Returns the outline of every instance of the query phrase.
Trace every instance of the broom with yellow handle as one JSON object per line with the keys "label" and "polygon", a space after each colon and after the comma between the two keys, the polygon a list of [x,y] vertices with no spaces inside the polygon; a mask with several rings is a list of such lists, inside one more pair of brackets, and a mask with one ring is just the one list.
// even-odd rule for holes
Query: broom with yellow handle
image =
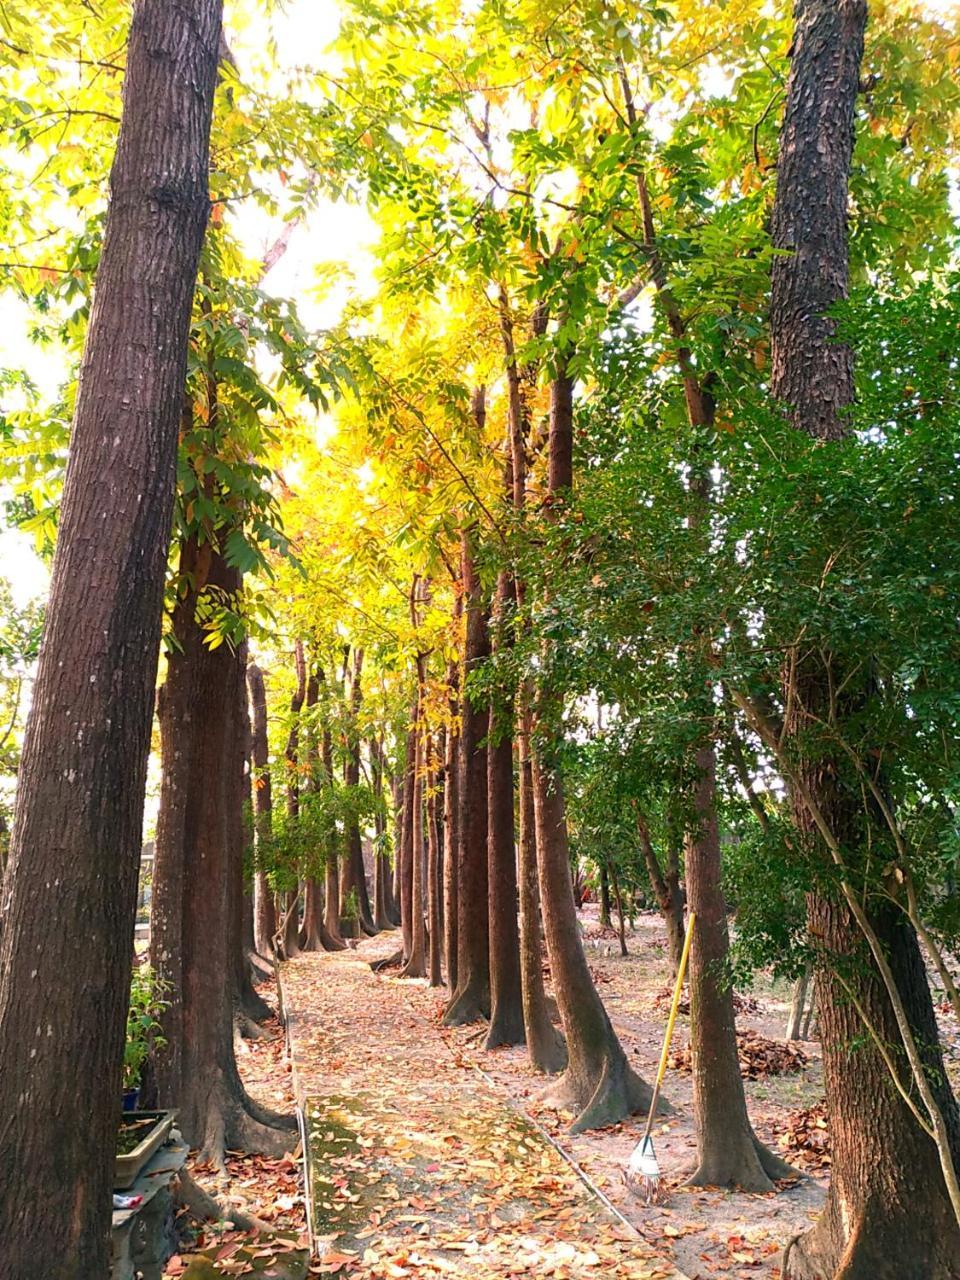
{"label": "broom with yellow handle", "polygon": [[657,1194],[660,1174],[652,1137],[652,1128],[667,1062],[670,1045],[679,1007],[695,922],[696,914],[691,912],[688,918],[683,948],[677,974],[671,1007],[650,1107],[643,1136],[631,1154],[625,1176],[626,1183],[649,1204],[653,1202]]}

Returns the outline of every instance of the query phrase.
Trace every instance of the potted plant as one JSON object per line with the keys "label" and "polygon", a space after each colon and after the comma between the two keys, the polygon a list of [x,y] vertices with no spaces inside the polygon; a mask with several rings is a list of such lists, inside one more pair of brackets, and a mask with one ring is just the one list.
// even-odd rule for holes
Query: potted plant
{"label": "potted plant", "polygon": [[135,1111],[139,1097],[140,1078],[143,1065],[153,1047],[161,1047],[165,1042],[160,1034],[161,1028],[159,1017],[170,1003],[163,998],[165,986],[156,976],[149,964],[134,968],[131,983],[123,1067],[123,1094],[122,1107],[124,1111]]}

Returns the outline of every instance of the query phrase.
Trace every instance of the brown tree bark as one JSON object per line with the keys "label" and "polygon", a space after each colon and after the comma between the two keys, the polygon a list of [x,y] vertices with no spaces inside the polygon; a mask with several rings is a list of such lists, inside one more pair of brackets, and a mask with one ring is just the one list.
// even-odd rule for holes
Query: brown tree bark
{"label": "brown tree bark", "polygon": [[[341,933],[340,920],[339,854],[336,837],[332,834],[329,846],[325,852],[323,920],[324,933],[330,944],[328,949],[343,950],[347,945]],[[334,767],[332,737],[329,725],[324,725],[321,736],[321,761],[324,785],[332,787],[334,783]]]}
{"label": "brown tree bark", "polygon": [[[345,918],[345,907],[352,894],[356,901],[356,919],[359,930],[371,937],[378,932],[373,920],[363,859],[362,840],[358,820],[351,819],[347,825],[346,846],[340,879],[341,905],[341,917]],[[358,721],[362,698],[363,649],[356,648],[353,653],[353,664],[350,679],[349,720],[344,771],[344,780],[347,786],[359,787],[361,768],[361,740]]]}
{"label": "brown tree bark", "polygon": [[115,1129],[127,1008],[146,779],[191,304],[208,209],[209,132],[221,25],[221,0],[139,0],[134,9],[128,45],[122,122],[110,180],[111,196],[74,417],[45,631],[22,756],[17,808],[3,884],[4,926],[0,943],[0,1039],[4,1056],[0,1093],[0,1208],[4,1280],[35,1280],[41,1258],[45,1280],[82,1280],[107,1274]]}
{"label": "brown tree bark", "polygon": [[[487,753],[489,966],[490,970],[491,1012],[490,1028],[485,1043],[485,1049],[525,1043],[518,918],[517,875],[514,806],[513,743],[514,708],[512,699],[506,707],[499,707],[492,700],[489,708]],[[516,599],[513,579],[508,570],[502,569],[498,575],[491,626],[491,649],[494,654],[509,646],[509,613]],[[507,503],[513,504],[514,497],[512,456],[509,437],[504,478]]]}
{"label": "brown tree bark", "polygon": [[[450,722],[445,745],[445,757],[443,869],[444,925],[443,952],[447,986],[452,993],[456,988],[458,976],[457,961],[458,954],[459,824],[460,735],[457,728],[459,709],[458,689],[459,677],[457,663],[449,663],[448,672]],[[457,595],[455,618],[459,616],[460,599]]]}
{"label": "brown tree bark", "polygon": [[665,869],[661,868],[645,817],[637,808],[636,815],[638,835],[646,869],[667,931],[668,947],[673,977],[678,973],[683,948],[685,928],[684,924],[685,896],[680,883],[679,857],[676,842],[671,841],[668,851]]}
{"label": "brown tree bark", "polygon": [[720,880],[721,856],[716,814],[716,763],[712,741],[702,744],[695,757],[698,775],[693,799],[698,824],[688,831],[685,860],[688,903],[697,918],[690,951],[691,1053],[693,1068],[694,1113],[697,1121],[698,1166],[690,1181],[692,1185],[734,1187],[757,1194],[774,1190],[773,1179],[790,1176],[793,1170],[758,1141],[750,1124],[738,1057],[732,987],[725,979],[729,942],[725,903]]}
{"label": "brown tree bark", "polygon": [[564,1037],[551,1020],[543,976],[543,934],[541,920],[532,764],[529,742],[531,719],[527,704],[528,692],[525,686],[521,691],[517,723],[519,778],[519,815],[520,819],[519,862],[520,955],[525,1038],[530,1062],[535,1069],[546,1074],[555,1074],[563,1070],[568,1062]]}
{"label": "brown tree bark", "polygon": [[442,967],[443,914],[442,883],[442,853],[438,814],[442,801],[439,792],[436,739],[431,736],[428,745],[427,799],[426,804],[428,880],[428,912],[429,918],[428,941],[428,963],[430,986],[435,987],[443,986]]}
{"label": "brown tree bark", "polygon": [[[568,1061],[564,1074],[545,1096],[547,1102],[574,1113],[572,1132],[614,1123],[632,1112],[649,1107],[653,1091],[631,1068],[594,985],[580,940],[571,872],[562,778],[550,754],[551,733],[557,732],[550,722],[551,707],[537,726],[542,737],[531,736],[533,785],[540,889],[550,966],[567,1045]],[[561,368],[551,383],[548,488],[552,504],[563,500],[572,488],[573,406],[573,379]]]}
{"label": "brown tree bark", "polygon": [[[294,662],[297,683],[291,696],[290,709],[291,721],[284,753],[286,769],[286,806],[288,818],[294,820],[299,817],[300,793],[300,715],[306,695],[306,667],[303,643],[298,638],[294,645]],[[290,959],[299,953],[301,890],[299,886],[295,889],[287,890],[282,896],[275,944],[282,959]]]}
{"label": "brown tree bark", "polygon": [[602,928],[611,928],[611,903],[609,881],[609,875],[605,859],[599,866],[599,903],[600,907],[599,922]]}
{"label": "brown tree bark", "polygon": [[[155,1057],[160,1105],[177,1105],[183,1136],[206,1157],[221,1165],[226,1147],[276,1154],[290,1146],[290,1131],[296,1122],[264,1111],[247,1096],[240,1081],[234,1056],[233,1019],[238,918],[237,914],[239,801],[243,785],[243,759],[237,744],[245,689],[245,657],[224,644],[214,650],[204,645],[196,612],[197,596],[190,591],[185,612],[178,619],[185,642],[169,659],[162,714],[168,720],[188,689],[193,699],[195,735],[184,809],[185,821],[175,830],[159,823],[155,887],[167,907],[164,933],[151,942],[151,955],[160,976],[176,982],[180,998],[161,1018],[166,1045]],[[204,587],[216,587],[219,599],[236,595],[239,575],[214,551]],[[180,933],[179,973],[169,970],[164,938]],[[163,742],[171,741],[172,733],[164,729]]]}
{"label": "brown tree bark", "polygon": [[417,747],[417,736],[416,727],[418,713],[416,699],[411,712],[405,751],[400,847],[397,862],[401,919],[402,953],[405,962],[411,957],[413,946],[413,913],[412,909],[414,805]]}
{"label": "brown tree bark", "polygon": [[228,834],[231,857],[231,869],[229,883],[232,945],[234,958],[235,992],[238,1026],[246,1037],[255,1037],[262,1034],[256,1024],[271,1016],[272,1010],[255,988],[251,957],[253,949],[253,925],[252,904],[246,890],[244,870],[246,858],[253,846],[253,825],[247,815],[252,812],[252,735],[246,686],[247,644],[245,640],[233,655],[240,668],[237,700],[231,708],[234,728],[233,747],[238,759],[231,766],[231,778],[236,791],[231,803],[228,796],[230,829]]}
{"label": "brown tree bark", "polygon": [[489,950],[491,1002],[491,1021],[484,1048],[491,1049],[504,1045],[518,1045],[525,1043],[518,922],[518,896],[514,811],[513,744],[510,732],[504,734],[502,719],[491,704],[489,719],[487,757]]}
{"label": "brown tree bark", "polygon": [[[319,878],[321,863],[325,870],[331,851],[332,842],[327,842],[325,847],[314,850],[303,884],[303,916],[299,940],[301,951],[334,951],[343,949],[343,941],[328,932],[324,920],[324,884]],[[306,795],[316,794],[326,781],[321,753],[318,747],[318,728],[314,716],[319,700],[321,673],[316,664],[311,663],[308,670],[305,701],[308,719],[305,729],[305,774],[303,790]]]}
{"label": "brown tree bark", "polygon": [[254,874],[254,936],[257,953],[267,958],[272,958],[274,951],[273,941],[277,926],[274,897],[265,866],[260,865],[260,847],[268,846],[272,830],[272,792],[267,731],[267,705],[263,672],[256,663],[249,663],[247,677],[251,710],[253,777],[253,802],[255,818],[255,857],[257,861]]}
{"label": "brown tree bark", "polygon": [[[421,978],[427,975],[427,946],[425,913],[426,895],[426,862],[424,838],[424,805],[423,801],[425,764],[423,727],[419,724],[415,727],[416,747],[412,792],[410,900],[411,946],[409,955],[399,976],[405,978]],[[418,697],[418,709],[421,704]]]}
{"label": "brown tree bark", "polygon": [[[457,986],[444,1016],[445,1025],[460,1025],[489,1017],[490,1009],[487,838],[487,753],[484,745],[488,724],[488,712],[464,695],[461,701],[461,727],[459,771],[458,926]],[[489,640],[484,603],[475,563],[471,532],[464,531],[461,538],[462,599],[465,624],[461,689],[465,689],[469,672],[489,655]]]}
{"label": "brown tree bark", "polygon": [[[518,807],[520,824],[517,874],[520,922],[520,965],[525,1039],[530,1060],[535,1069],[551,1075],[563,1070],[567,1062],[566,1046],[561,1032],[552,1024],[543,979],[543,950],[530,739],[532,721],[529,684],[523,684],[520,690],[516,710],[516,735],[518,764]],[[530,398],[537,378],[537,361],[519,364],[516,351],[513,314],[506,289],[500,289],[500,317],[508,386],[508,412],[513,506],[518,517],[526,510],[527,450],[531,424]],[[531,337],[542,337],[548,320],[544,309],[539,308],[531,319]],[[518,605],[522,610],[526,597],[525,584],[517,578],[514,585]]]}
{"label": "brown tree bark", "polygon": [[795,0],[791,63],[777,165],[777,189],[771,224],[773,245],[789,252],[773,259],[771,278],[771,392],[788,406],[794,426],[820,439],[840,439],[846,432],[842,411],[853,401],[853,354],[849,346],[834,341],[836,323],[826,312],[848,292],[847,224],[848,184],[854,137],[854,108],[858,90],[867,13],[866,0]]}
{"label": "brown tree bark", "polygon": [[392,870],[387,849],[387,822],[384,808],[385,786],[385,769],[384,748],[382,739],[371,738],[368,745],[371,768],[372,784],[377,805],[375,816],[375,833],[374,884],[373,901],[374,923],[378,930],[392,929],[398,921],[392,891]]}
{"label": "brown tree bark", "polygon": [[[835,901],[834,891],[817,890],[808,898],[808,926],[818,949],[816,983],[827,1099],[834,1138],[831,1186],[824,1212],[813,1229],[788,1244],[782,1265],[786,1280],[807,1280],[824,1275],[850,1280],[877,1276],[945,1280],[960,1274],[960,1230],[950,1206],[937,1150],[897,1090],[875,1040],[864,1037],[868,1021],[908,1094],[913,1085],[904,1065],[904,1043],[888,993],[845,901]],[[833,324],[824,312],[847,292],[847,207],[855,106],[867,10],[862,0],[803,0],[795,6],[795,28],[772,225],[775,246],[791,251],[774,262],[771,299],[772,389],[786,404],[795,425],[821,441],[838,440],[847,432],[842,411],[852,398],[852,351],[832,341]],[[803,742],[830,706],[830,680],[818,657],[788,663],[788,732],[799,745],[793,804],[796,824],[816,848],[819,834],[812,803],[852,862],[862,857],[866,838],[858,785],[845,778],[845,762],[817,755],[804,759]],[[866,901],[868,924],[877,933],[914,1038],[920,1047],[931,1091],[946,1123],[955,1166],[960,1153],[957,1103],[946,1083],[929,986],[913,927],[893,905]],[[844,695],[854,715],[858,694],[851,684]]]}

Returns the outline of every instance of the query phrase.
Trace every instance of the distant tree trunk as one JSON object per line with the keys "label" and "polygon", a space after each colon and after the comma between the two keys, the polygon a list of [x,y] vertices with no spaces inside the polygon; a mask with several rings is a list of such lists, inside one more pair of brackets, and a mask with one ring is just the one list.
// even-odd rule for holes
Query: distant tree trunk
{"label": "distant tree trunk", "polygon": [[426,891],[425,876],[426,864],[424,844],[423,788],[425,767],[424,750],[424,736],[422,727],[418,724],[415,730],[416,741],[415,767],[413,776],[410,897],[411,941],[411,950],[400,976],[406,978],[421,978],[426,976],[426,932],[425,911]]}
{"label": "distant tree trunk", "polygon": [[172,646],[167,659],[165,680],[157,696],[162,768],[156,836],[151,908],[150,961],[155,974],[167,990],[164,1020],[166,1045],[155,1055],[151,1070],[156,1077],[160,1060],[167,1080],[180,1081],[184,979],[182,906],[185,889],[185,846],[196,840],[197,798],[195,782],[200,728],[196,713],[198,680],[202,655],[202,636],[195,620],[198,594],[206,585],[211,559],[211,544],[201,546],[192,538],[180,548],[179,572],[192,586],[175,604],[171,621]]}
{"label": "distant tree trunk", "polygon": [[[456,988],[458,976],[458,859],[460,835],[459,827],[460,793],[460,737],[456,729],[459,711],[457,663],[450,663],[448,670],[450,725],[445,743],[446,751],[444,801],[443,882],[444,904],[444,964],[448,989],[452,993]],[[455,609],[455,620],[459,618],[460,599],[458,594]]]}
{"label": "distant tree trunk", "polygon": [[429,920],[429,977],[432,988],[442,986],[442,946],[443,928],[441,862],[442,854],[438,818],[438,778],[435,753],[435,739],[431,739],[428,751],[430,764],[427,779],[427,799],[426,804]]}
{"label": "distant tree trunk", "polygon": [[599,865],[599,887],[600,909],[599,921],[602,928],[611,928],[611,906],[609,876],[605,858]]}
{"label": "distant tree trunk", "polygon": [[612,884],[617,911],[618,921],[618,937],[621,955],[625,957],[628,953],[625,935],[625,917],[623,900],[615,864],[611,862],[610,867],[610,877]]}
{"label": "distant tree trunk", "polygon": [[[310,852],[313,866],[309,867],[303,885],[303,917],[299,941],[300,948],[305,951],[333,951],[342,949],[343,941],[327,932],[324,920],[324,886],[318,877],[320,864],[325,868],[331,852],[329,841],[326,847]],[[317,725],[311,717],[306,726],[305,741],[305,755],[306,773],[303,790],[306,795],[314,795],[324,784],[324,770],[317,739]],[[308,671],[305,704],[308,713],[314,712],[319,700],[321,673],[315,663],[311,663]]]}
{"label": "distant tree trunk", "polygon": [[[246,690],[243,657],[225,644],[213,650],[203,644],[193,596],[189,593],[190,613],[179,620],[186,630],[182,650],[169,656],[165,716],[180,702],[182,684],[193,692],[196,736],[180,843],[170,847],[158,840],[156,873],[158,890],[169,905],[167,926],[152,947],[152,957],[165,977],[164,937],[168,936],[179,912],[181,1000],[161,1018],[167,1046],[155,1059],[160,1105],[177,1105],[179,1125],[186,1139],[216,1164],[222,1164],[226,1147],[276,1154],[290,1146],[289,1135],[271,1126],[282,1119],[264,1111],[244,1093],[234,1058],[233,1015],[237,938],[238,802],[243,785],[242,756],[238,748],[240,711]],[[205,585],[228,597],[235,596],[239,581],[237,573],[214,551]],[[169,875],[171,886],[161,883]]]}
{"label": "distant tree trunk", "polygon": [[[295,820],[299,817],[300,795],[299,759],[300,743],[300,717],[306,694],[306,667],[303,643],[297,638],[294,647],[295,672],[297,681],[291,698],[290,709],[291,719],[285,751],[286,777],[286,805],[288,817]],[[299,911],[301,898],[299,888],[289,890],[283,895],[281,915],[278,924],[278,935],[282,934],[280,941],[281,958],[289,959],[299,954]]]}
{"label": "distant tree trunk", "polygon": [[42,649],[22,755],[16,812],[3,886],[4,926],[0,943],[0,1105],[0,1209],[4,1280],[66,1280],[107,1276],[116,1125],[131,966],[144,800],[191,304],[208,209],[209,130],[220,32],[221,0],[138,2],[134,8],[127,53],[122,122],[110,180],[111,198],[76,403]]}
{"label": "distant tree trunk", "polygon": [[812,967],[807,965],[802,973],[795,981],[791,1003],[791,1007],[785,1031],[785,1038],[791,1041],[800,1039],[803,1025],[808,992],[812,975]]}
{"label": "distant tree trunk", "polygon": [[519,770],[519,804],[520,826],[519,857],[520,953],[525,1035],[530,1062],[536,1070],[554,1075],[563,1070],[568,1062],[564,1037],[551,1021],[543,978],[543,956],[532,767],[529,742],[531,719],[527,704],[528,692],[525,685],[521,691],[517,723]]}
{"label": "distant tree trunk", "polygon": [[[525,1043],[518,920],[517,875],[514,806],[513,744],[513,701],[501,708],[492,700],[489,708],[487,753],[489,964],[490,968],[491,1020],[484,1048],[491,1049],[504,1045],[516,1045]],[[504,568],[498,575],[491,626],[491,649],[495,655],[510,647],[509,614],[516,600],[512,575]],[[512,457],[509,438],[504,478],[507,501],[512,503],[514,494]]]}
{"label": "distant tree trunk", "polygon": [[[938,1152],[894,1087],[880,1052],[864,1030],[865,1019],[904,1075],[903,1086],[913,1097],[916,1092],[903,1063],[903,1040],[886,990],[848,905],[817,890],[808,897],[808,929],[818,948],[816,983],[827,1101],[833,1136],[831,1185],[824,1211],[813,1228],[787,1245],[782,1268],[785,1280],[808,1280],[825,1274],[851,1280],[890,1276],[944,1280],[958,1276],[960,1230],[950,1204]],[[840,440],[848,429],[842,413],[853,397],[852,351],[834,340],[834,322],[826,313],[846,293],[848,280],[847,205],[854,122],[866,19],[864,0],[804,0],[795,7],[795,31],[782,130],[772,228],[774,246],[790,252],[774,260],[771,293],[772,391],[785,403],[796,427],[822,441]],[[804,745],[827,716],[839,672],[814,650],[789,665],[786,734],[796,743],[798,792],[792,798],[795,820],[813,848],[823,848],[811,805],[817,809],[855,867],[868,855],[858,780],[847,775],[846,762]],[[947,1127],[954,1166],[960,1156],[960,1118],[944,1072],[930,990],[914,930],[895,905],[865,902],[922,1057],[929,1085]],[[857,715],[864,692],[846,680],[846,714]]]}
{"label": "distant tree trunk", "polygon": [[392,890],[392,877],[389,857],[387,853],[387,823],[384,808],[384,775],[385,767],[383,741],[371,737],[368,745],[371,765],[372,783],[376,802],[375,821],[374,889],[373,898],[374,924],[380,931],[394,928],[395,918]]}
{"label": "distant tree trunk", "polygon": [[415,700],[411,713],[406,745],[403,792],[403,803],[400,852],[398,857],[399,891],[401,914],[402,950],[404,963],[411,957],[413,950],[413,848],[415,784],[417,752],[417,704]]}
{"label": "distant tree trunk", "polygon": [[248,816],[252,799],[251,745],[252,739],[246,684],[247,645],[245,640],[236,650],[235,657],[240,673],[235,704],[231,708],[234,728],[233,747],[237,758],[231,769],[231,777],[236,791],[231,803],[228,795],[230,829],[228,835],[232,865],[229,884],[231,898],[232,938],[235,974],[235,994],[239,1026],[244,1035],[251,1036],[261,1034],[251,1023],[262,1022],[272,1014],[271,1008],[254,988],[251,958],[253,935],[252,903],[248,903],[244,872],[245,855],[253,844],[253,828]]}
{"label": "distant tree trunk", "polygon": [[[362,840],[358,819],[352,818],[347,825],[346,849],[341,875],[341,918],[346,915],[345,908],[351,897],[356,899],[356,920],[360,930],[370,937],[378,933],[372,915],[363,859]],[[358,720],[362,699],[361,681],[363,662],[363,649],[355,648],[353,655],[353,664],[350,681],[349,722],[344,779],[348,787],[359,787],[361,767],[361,743]]]}
{"label": "distant tree trunk", "polygon": [[[562,778],[550,753],[550,739],[558,731],[550,721],[556,708],[547,707],[546,722],[536,726],[542,736],[532,735],[532,769],[540,888],[550,966],[567,1044],[568,1064],[563,1076],[544,1098],[547,1102],[574,1113],[573,1132],[614,1123],[630,1113],[650,1106],[652,1090],[631,1068],[594,985],[581,944],[571,874]],[[551,390],[548,485],[552,504],[563,500],[572,488],[573,380],[562,368],[553,379]]]}
{"label": "distant tree trunk", "polygon": [[[329,941],[328,950],[343,950],[347,945],[341,933],[340,920],[339,864],[336,834],[331,832],[328,846],[325,851],[324,872],[324,893],[323,916],[324,935]],[[325,724],[321,736],[321,761],[324,785],[330,788],[334,786],[334,767],[332,738],[329,726]]]}
{"label": "distant tree trunk", "polygon": [[688,833],[685,861],[689,907],[697,915],[690,955],[691,1044],[693,1068],[694,1112],[697,1125],[698,1167],[690,1181],[693,1185],[736,1187],[754,1193],[771,1192],[775,1178],[790,1176],[791,1168],[758,1141],[749,1122],[738,1058],[733,993],[726,976],[729,948],[726,910],[720,882],[720,850],[715,801],[716,768],[713,744],[708,742],[699,748],[695,761],[699,772],[693,805],[700,824]]}
{"label": "distant tree trunk", "polygon": [[252,754],[254,772],[253,783],[253,799],[255,819],[255,854],[257,863],[254,875],[254,935],[257,953],[268,958],[274,956],[273,940],[277,926],[274,899],[260,851],[264,845],[269,845],[272,828],[272,795],[267,732],[267,707],[263,671],[254,663],[250,663],[247,670],[247,678],[251,708]]}
{"label": "distant tree trunk", "polygon": [[[461,703],[461,724],[459,784],[458,917],[458,984],[444,1017],[445,1025],[462,1025],[490,1015],[487,842],[487,753],[484,744],[488,727],[488,712],[464,696]],[[471,533],[464,531],[461,540],[461,553],[465,631],[462,689],[469,672],[489,655],[489,640],[484,604],[474,558]]]}
{"label": "distant tree trunk", "polygon": [[489,948],[490,957],[491,1021],[484,1047],[491,1049],[504,1045],[516,1045],[525,1043],[520,962],[514,808],[513,747],[512,734],[503,732],[502,719],[491,704],[487,748]]}
{"label": "distant tree trunk", "polygon": [[666,869],[662,868],[653,845],[648,825],[642,812],[635,806],[638,835],[646,869],[667,931],[669,957],[673,976],[678,974],[683,947],[685,929],[684,920],[685,898],[680,882],[677,843],[671,839],[667,856]]}

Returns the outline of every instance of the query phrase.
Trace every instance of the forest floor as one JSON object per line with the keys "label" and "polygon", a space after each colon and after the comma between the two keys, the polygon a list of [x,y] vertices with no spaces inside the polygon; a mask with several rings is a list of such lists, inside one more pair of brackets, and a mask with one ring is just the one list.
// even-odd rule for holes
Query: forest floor
{"label": "forest floor", "polygon": [[[748,1104],[757,1133],[786,1158],[798,1162],[803,1175],[766,1197],[684,1187],[697,1162],[689,1072],[681,1070],[688,1037],[688,1017],[680,1013],[664,1089],[676,1112],[654,1128],[654,1137],[662,1178],[660,1203],[649,1207],[636,1199],[623,1181],[623,1171],[642,1130],[642,1116],[600,1131],[574,1136],[567,1133],[570,1118],[539,1104],[545,1080],[530,1069],[524,1048],[483,1051],[480,1027],[443,1028],[441,1022],[446,993],[421,981],[401,981],[388,973],[378,978],[382,987],[403,999],[396,1016],[408,1017],[402,1005],[426,1018],[470,1089],[475,1089],[478,1070],[554,1140],[650,1246],[692,1280],[718,1276],[775,1280],[783,1244],[818,1216],[829,1176],[829,1130],[822,1114],[822,1080],[818,1044],[804,1042],[787,1049],[782,1040],[791,991],[789,985],[760,976],[749,993],[738,993],[738,1030],[746,1035],[742,1053]],[[655,1076],[672,987],[662,922],[657,914],[641,914],[627,936],[628,955],[622,958],[615,933],[600,929],[596,907],[588,905],[582,915],[585,948],[596,983],[634,1068],[649,1081]],[[393,935],[364,941],[354,955],[367,961],[389,953],[396,943]],[[349,1060],[353,1043],[362,1051],[366,1033],[343,1022],[343,1060]],[[440,1063],[442,1049],[423,1043],[420,1059]],[[323,957],[305,963],[324,965]]]}
{"label": "forest floor", "polygon": [[[654,1129],[664,1195],[650,1208],[632,1196],[621,1175],[643,1125],[640,1116],[604,1130],[570,1137],[567,1118],[539,1104],[544,1079],[530,1070],[524,1049],[482,1050],[482,1027],[442,1028],[445,990],[371,971],[369,963],[394,952],[399,935],[390,932],[337,955],[307,954],[285,966],[283,979],[294,1064],[286,1056],[283,1032],[274,1018],[260,1041],[238,1041],[238,1061],[246,1086],[259,1101],[277,1110],[291,1110],[295,1092],[305,1106],[314,1155],[313,1216],[323,1255],[309,1274],[398,1279],[405,1277],[467,1276],[490,1280],[522,1274],[557,1278],[633,1276],[634,1280],[707,1280],[714,1276],[776,1280],[782,1245],[818,1215],[829,1177],[829,1126],[823,1110],[819,1046],[811,1041],[787,1050],[782,1039],[790,995],[789,985],[759,974],[748,991],[738,992],[738,1024],[748,1104],[756,1132],[802,1171],[802,1176],[767,1197],[686,1188],[696,1157],[689,1073],[683,1070],[689,1019],[681,1012],[664,1089],[676,1112]],[[642,914],[627,935],[628,956],[622,958],[615,933],[600,928],[595,906],[587,905],[582,918],[586,951],[597,985],[634,1067],[649,1080],[655,1073],[671,991],[664,931],[659,915]],[[201,1166],[193,1171],[210,1190],[265,1219],[278,1233],[279,1254],[305,1244],[305,1211],[297,1151],[281,1161],[231,1154],[226,1186]],[[197,1243],[207,1258],[226,1257],[209,1271],[190,1272],[190,1252],[175,1261],[166,1275],[190,1279],[250,1272],[246,1258],[270,1252],[248,1235],[212,1227]],[[960,1073],[960,1031],[951,1015],[941,1009],[941,1029],[951,1074]],[[552,1139],[615,1208],[608,1213],[550,1143]],[[261,993],[276,1000],[267,983]]]}
{"label": "forest floor", "polygon": [[479,1280],[523,1275],[566,1279],[683,1280],[662,1253],[600,1202],[542,1132],[513,1105],[503,1090],[487,1082],[436,1024],[433,996],[422,983],[407,983],[373,973],[368,962],[391,953],[397,935],[388,935],[335,955],[303,955],[283,966],[282,982],[297,1092],[307,1117],[312,1173],[310,1187],[313,1221],[324,1251],[319,1273],[378,1278],[475,1277]]}
{"label": "forest floor", "polygon": [[[819,1045],[800,1041],[792,1052],[783,1042],[791,992],[790,984],[759,975],[749,992],[738,992],[737,1022],[748,1107],[757,1134],[803,1174],[768,1196],[689,1188],[683,1184],[697,1165],[691,1075],[680,1068],[689,1039],[689,1018],[682,1004],[663,1090],[676,1112],[653,1129],[663,1191],[656,1206],[647,1206],[630,1193],[622,1173],[641,1134],[644,1118],[637,1116],[610,1128],[574,1136],[567,1133],[569,1118],[538,1103],[544,1080],[531,1070],[523,1048],[484,1052],[468,1028],[442,1031],[446,1040],[472,1059],[555,1138],[635,1228],[692,1280],[718,1276],[775,1280],[784,1243],[817,1218],[829,1179],[829,1131],[822,1109],[822,1078]],[[582,915],[585,948],[598,989],[635,1070],[652,1083],[656,1073],[672,988],[664,927],[658,914],[642,913],[626,936],[628,956],[621,956],[615,932],[599,928],[596,906],[587,905]],[[428,999],[438,1020],[442,1002],[438,994],[424,989],[415,999]]]}

